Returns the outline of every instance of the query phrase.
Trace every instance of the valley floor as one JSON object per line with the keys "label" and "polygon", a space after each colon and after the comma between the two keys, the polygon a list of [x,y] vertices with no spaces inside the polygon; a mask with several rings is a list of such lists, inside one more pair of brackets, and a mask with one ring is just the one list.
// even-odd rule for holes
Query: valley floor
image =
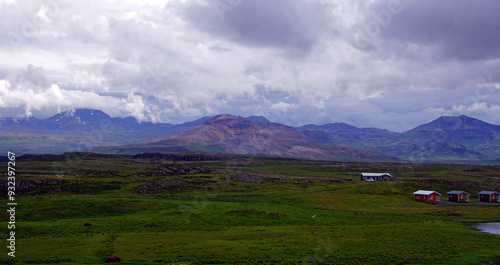
{"label": "valley floor", "polygon": [[[5,248],[0,258],[0,264],[104,264],[107,256],[118,256],[123,264],[481,264],[500,259],[500,236],[477,231],[472,225],[479,222],[500,222],[500,207],[465,207],[461,205],[435,205],[414,201],[411,193],[420,189],[435,190],[443,194],[452,189],[467,190],[471,195],[471,201],[476,202],[479,190],[500,190],[500,167],[487,166],[338,162],[331,162],[225,155],[195,160],[194,156],[173,163],[161,158],[134,160],[132,156],[110,156],[74,155],[69,161],[42,161],[34,159],[17,162],[18,205],[16,216],[16,258],[9,257]],[[360,172],[390,172],[395,178],[391,181],[368,183],[358,181]],[[8,215],[4,210],[0,217],[4,224],[0,229],[0,233],[6,237]]]}

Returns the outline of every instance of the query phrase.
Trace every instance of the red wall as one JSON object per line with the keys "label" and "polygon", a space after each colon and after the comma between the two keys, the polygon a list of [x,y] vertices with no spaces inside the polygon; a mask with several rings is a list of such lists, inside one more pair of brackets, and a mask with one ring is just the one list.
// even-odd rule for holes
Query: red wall
{"label": "red wall", "polygon": [[498,194],[486,195],[482,194],[484,195],[480,195],[480,201],[486,202],[490,202],[490,196],[492,196],[491,201],[492,202],[498,202],[498,196],[499,196]]}
{"label": "red wall", "polygon": [[428,195],[420,195],[420,197],[421,198],[417,199],[417,195],[415,193],[414,198],[414,199],[418,201],[431,202],[437,202],[440,200],[437,200],[437,196],[439,196],[435,193],[434,193],[432,194],[431,194],[433,198],[432,197],[432,201],[431,198],[430,200]]}
{"label": "red wall", "polygon": [[430,202],[438,202],[439,200],[438,201],[437,196],[440,196],[435,193],[432,194],[432,199],[429,199]]}
{"label": "red wall", "polygon": [[[424,195],[414,195],[415,200],[420,201],[422,201],[427,202],[428,200],[428,196]],[[418,196],[420,197],[417,197]]]}
{"label": "red wall", "polygon": [[490,195],[486,195],[482,194],[481,196],[480,194],[480,201],[487,202],[491,201],[490,200]]}
{"label": "red wall", "polygon": [[[465,193],[461,193],[463,194],[448,194],[448,199],[449,201],[458,202],[464,202],[468,201],[466,199],[467,194]],[[464,196],[462,197],[464,198],[460,199],[460,195]]]}

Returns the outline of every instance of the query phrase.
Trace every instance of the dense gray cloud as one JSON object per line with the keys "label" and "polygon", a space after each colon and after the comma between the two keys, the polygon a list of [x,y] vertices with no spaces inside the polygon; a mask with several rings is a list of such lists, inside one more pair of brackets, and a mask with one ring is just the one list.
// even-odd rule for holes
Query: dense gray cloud
{"label": "dense gray cloud", "polygon": [[186,20],[197,28],[208,32],[215,36],[226,38],[231,41],[245,45],[268,46],[280,49],[289,49],[300,52],[306,52],[325,34],[332,34],[334,18],[328,16],[324,7],[320,2],[307,0],[299,0],[295,1],[279,0],[270,1],[262,0],[247,1],[242,0],[238,1],[214,1],[194,2],[185,8],[185,14]]}
{"label": "dense gray cloud", "polygon": [[113,116],[134,115],[137,119],[178,123],[209,115],[224,113],[246,116],[263,115],[274,121],[295,125],[310,123],[345,122],[358,126],[376,127],[402,131],[444,115],[468,115],[499,124],[500,80],[499,3],[487,0],[475,1],[357,0],[345,1],[226,0],[70,1],[56,0],[36,1],[0,1],[0,47],[0,116],[46,115],[69,108],[99,108]]}
{"label": "dense gray cloud", "polygon": [[500,58],[500,17],[497,13],[500,9],[500,2],[488,0],[472,1],[462,0],[452,1],[435,1],[425,0],[423,1],[410,1],[405,3],[405,7],[400,16],[394,16],[393,21],[381,32],[386,37],[397,42],[409,42],[427,46],[435,46],[437,52],[448,57],[463,60],[491,60]]}

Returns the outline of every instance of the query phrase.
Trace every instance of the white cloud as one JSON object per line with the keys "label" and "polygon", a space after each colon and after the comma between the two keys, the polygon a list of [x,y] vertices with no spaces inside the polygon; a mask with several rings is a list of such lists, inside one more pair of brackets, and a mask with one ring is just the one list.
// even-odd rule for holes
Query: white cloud
{"label": "white cloud", "polygon": [[[482,115],[486,114],[487,115],[496,114],[500,113],[500,105],[490,105],[485,102],[475,102],[471,105],[467,106],[462,104],[458,105],[453,105],[453,107],[451,110],[452,113],[457,114],[480,115]],[[495,118],[495,120],[500,120],[499,118]]]}
{"label": "white cloud", "polygon": [[279,103],[272,104],[270,108],[271,110],[281,112],[287,112],[291,109],[295,108],[296,107],[295,105],[283,102],[277,102]]}
{"label": "white cloud", "polygon": [[143,121],[147,119],[144,113],[145,111],[145,105],[143,100],[141,96],[135,95],[131,92],[128,96],[127,101],[129,101],[125,104],[127,111],[132,115],[130,116],[136,117],[139,121]]}
{"label": "white cloud", "polygon": [[[401,0],[402,12],[392,14],[389,25],[379,25],[381,31],[371,36],[366,46],[358,47],[352,38],[375,20],[373,13],[385,11],[390,0],[360,1],[242,1],[225,11],[222,18],[208,1],[155,0],[143,1],[55,1],[59,5],[51,6],[52,1],[19,0],[0,3],[0,31],[8,38],[0,37],[0,73],[1,87],[0,110],[18,108],[29,114],[38,110],[57,110],[74,107],[99,108],[111,115],[133,115],[141,120],[152,120],[177,123],[202,116],[222,113],[274,116],[291,124],[343,121],[361,125],[400,130],[443,114],[476,114],[492,120],[499,100],[500,77],[496,75],[500,62],[496,46],[486,46],[497,38],[468,39],[464,47],[457,45],[466,35],[477,36],[473,28],[455,33],[434,28],[427,34],[423,25],[432,25],[432,21],[445,21],[459,14],[465,21],[454,21],[460,25],[481,25],[485,16],[490,23],[498,22],[496,4],[479,3],[471,12],[447,10],[441,18],[433,5]],[[486,49],[470,51],[463,58],[450,56],[475,44]],[[427,14],[425,23],[415,24],[416,14]],[[414,39],[409,30],[415,26],[421,39]],[[434,41],[433,36],[442,37],[442,42]],[[485,75],[486,83],[479,79]]]}
{"label": "white cloud", "polygon": [[22,108],[27,116],[31,116],[33,111],[54,108],[60,109],[83,108],[89,108],[100,109],[112,115],[128,115],[136,117],[140,121],[147,119],[156,120],[159,118],[145,105],[141,96],[130,93],[126,99],[112,96],[104,96],[93,92],[78,90],[72,90],[62,89],[56,84],[49,84],[42,68],[30,65],[26,69],[9,76],[5,79],[0,80],[0,108]]}

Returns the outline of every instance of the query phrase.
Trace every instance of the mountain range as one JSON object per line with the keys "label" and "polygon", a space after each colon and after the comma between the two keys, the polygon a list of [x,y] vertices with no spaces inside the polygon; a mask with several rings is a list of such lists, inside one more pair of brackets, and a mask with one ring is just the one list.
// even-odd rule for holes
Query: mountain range
{"label": "mountain range", "polygon": [[28,118],[21,119],[9,118],[0,118],[0,144],[4,149],[21,153],[60,153],[74,151],[90,151],[110,153],[127,153],[132,154],[148,152],[201,152],[247,154],[256,154],[309,159],[342,160],[387,161],[406,160],[424,162],[500,162],[500,126],[491,124],[466,116],[444,116],[403,133],[398,133],[376,128],[359,128],[343,123],[333,123],[321,125],[310,124],[298,127],[293,127],[271,122],[262,116],[240,117],[226,114],[203,118],[182,124],[139,122],[134,117],[114,118],[99,110],[77,109],[59,113],[46,119]]}
{"label": "mountain range", "polygon": [[397,158],[371,150],[361,150],[325,144],[315,140],[292,127],[272,122],[250,120],[250,119],[225,114],[216,116],[183,132],[149,143],[118,147],[101,148],[96,151],[111,153],[124,153],[157,152],[195,152],[245,154],[256,154],[307,159],[342,160],[396,161]]}
{"label": "mountain range", "polygon": [[445,116],[402,133],[397,133],[375,128],[359,128],[343,123],[334,123],[323,125],[307,125],[296,128],[301,131],[318,130],[328,133],[332,140],[343,146],[352,148],[372,150],[398,157],[407,160],[439,161],[484,160],[496,160],[500,158],[500,126],[491,124],[462,115],[463,116]]}

